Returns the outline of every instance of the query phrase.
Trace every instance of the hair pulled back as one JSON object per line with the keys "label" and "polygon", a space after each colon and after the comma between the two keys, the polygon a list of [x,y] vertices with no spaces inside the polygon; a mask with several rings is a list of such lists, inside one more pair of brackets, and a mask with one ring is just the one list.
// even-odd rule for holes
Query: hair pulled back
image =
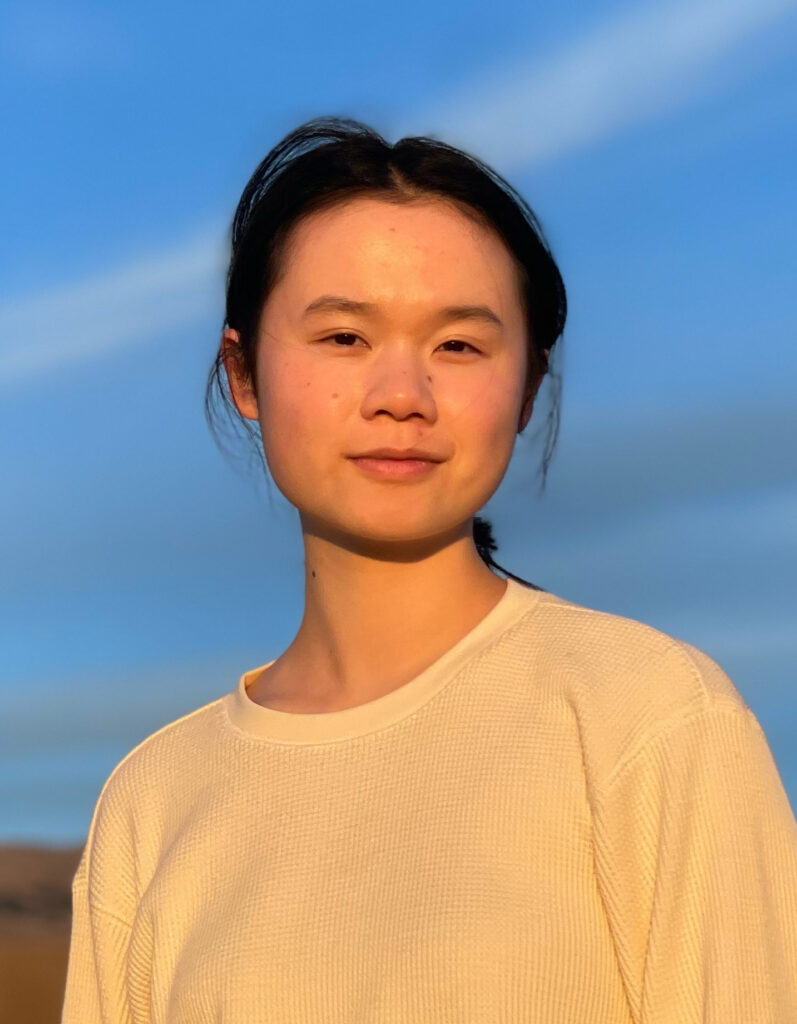
{"label": "hair pulled back", "polygon": [[[548,375],[554,382],[554,399],[548,418],[549,429],[542,461],[542,490],[558,433],[561,378],[550,365],[550,357],[565,325],[567,306],[564,283],[537,218],[527,202],[499,174],[471,154],[426,136],[406,137],[392,145],[367,124],[345,117],[316,117],[293,130],[271,149],[252,174],[238,202],[231,228],[231,256],[226,279],[225,326],[238,331],[240,340],[238,352],[242,372],[257,394],[255,365],[258,327],[263,306],[282,273],[287,242],[292,229],[305,216],[355,198],[368,197],[399,203],[435,198],[454,203],[460,211],[499,234],[513,256],[518,272],[527,330],[528,355],[525,388],[533,388],[540,377]],[[259,429],[239,413],[231,396],[221,344],[209,372],[205,396],[205,415],[215,441],[221,447],[213,400],[219,399],[233,426],[242,426],[254,444],[255,452],[267,472]],[[476,515],[473,522],[474,544],[485,563],[529,587],[543,589],[505,570],[491,558],[497,548],[489,519]]]}

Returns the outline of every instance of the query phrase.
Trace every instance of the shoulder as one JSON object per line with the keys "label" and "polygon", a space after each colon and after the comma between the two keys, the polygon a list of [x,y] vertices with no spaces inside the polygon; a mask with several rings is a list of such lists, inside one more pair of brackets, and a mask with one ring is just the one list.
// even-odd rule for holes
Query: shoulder
{"label": "shoulder", "polygon": [[99,798],[120,798],[146,784],[161,784],[180,775],[182,766],[189,766],[194,756],[201,755],[212,735],[216,732],[222,711],[221,702],[223,698],[217,698],[165,724],[149,734],[137,744],[117,763],[104,784]]}
{"label": "shoulder", "polygon": [[704,649],[638,619],[582,605],[555,594],[543,592],[535,616],[530,616],[526,627],[539,643],[541,664],[572,712],[580,731],[587,765],[598,779],[606,780],[614,770],[655,734],[692,715],[722,709],[753,717],[752,711],[722,665]]}
{"label": "shoulder", "polygon": [[216,699],[165,724],[141,740],[118,762],[103,783],[95,803],[82,856],[73,883],[87,886],[93,903],[129,921],[137,901],[136,884],[147,872],[147,859],[154,859],[174,818],[175,803],[190,805],[194,791],[206,784],[207,776],[200,768],[208,763],[208,752],[217,746],[222,697]]}

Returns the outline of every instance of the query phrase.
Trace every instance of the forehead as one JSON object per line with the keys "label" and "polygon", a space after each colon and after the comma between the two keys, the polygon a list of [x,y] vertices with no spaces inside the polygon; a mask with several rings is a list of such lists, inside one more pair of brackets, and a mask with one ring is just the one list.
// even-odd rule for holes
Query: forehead
{"label": "forehead", "polygon": [[417,301],[439,299],[442,290],[453,301],[490,301],[506,304],[516,299],[519,283],[515,259],[496,231],[474,219],[452,203],[432,198],[399,204],[363,196],[304,216],[288,235],[279,282],[285,299],[302,303],[323,292],[338,292],[360,288],[364,296],[388,300],[404,295]]}

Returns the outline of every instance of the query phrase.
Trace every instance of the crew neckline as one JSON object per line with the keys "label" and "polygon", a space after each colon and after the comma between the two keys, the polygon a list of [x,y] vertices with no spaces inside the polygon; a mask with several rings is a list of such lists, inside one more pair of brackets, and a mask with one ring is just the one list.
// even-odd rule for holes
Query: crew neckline
{"label": "crew neckline", "polygon": [[285,712],[263,706],[251,699],[246,691],[256,675],[274,663],[277,658],[243,672],[235,688],[222,697],[223,710],[232,726],[251,737],[298,745],[349,739],[371,733],[397,722],[413,712],[441,691],[468,661],[538,604],[541,591],[506,577],[507,588],[496,604],[477,625],[417,676],[389,693],[360,705],[340,710],[316,713]]}

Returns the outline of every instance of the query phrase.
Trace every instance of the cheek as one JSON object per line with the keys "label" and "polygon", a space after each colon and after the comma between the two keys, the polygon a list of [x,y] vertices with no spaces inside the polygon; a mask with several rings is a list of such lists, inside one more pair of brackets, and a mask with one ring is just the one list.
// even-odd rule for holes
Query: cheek
{"label": "cheek", "polygon": [[300,451],[305,454],[320,451],[319,441],[330,438],[330,424],[335,419],[338,389],[328,379],[322,380],[300,361],[274,360],[270,365],[264,363],[260,382],[261,406],[260,419],[264,442],[277,458],[287,457]]}
{"label": "cheek", "polygon": [[448,422],[460,432],[469,436],[475,449],[491,448],[512,439],[519,413],[516,407],[519,400],[517,383],[513,376],[495,371],[484,380],[471,382],[471,386],[454,388],[447,394]]}

